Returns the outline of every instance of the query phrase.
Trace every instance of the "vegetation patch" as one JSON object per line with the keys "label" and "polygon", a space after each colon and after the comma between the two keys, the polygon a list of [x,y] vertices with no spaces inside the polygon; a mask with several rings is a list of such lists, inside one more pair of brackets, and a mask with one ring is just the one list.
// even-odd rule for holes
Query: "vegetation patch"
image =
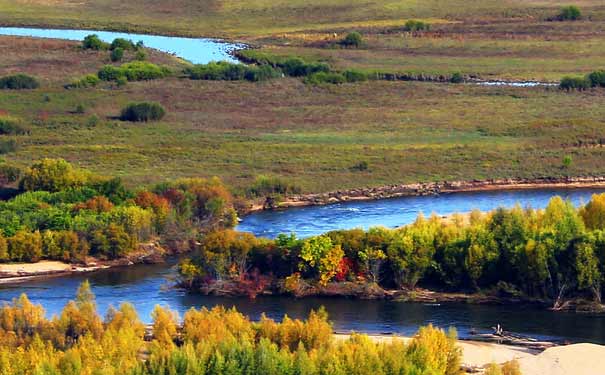
{"label": "vegetation patch", "polygon": [[120,79],[124,79],[128,81],[137,81],[152,80],[166,77],[171,74],[170,68],[163,66],[159,66],[149,62],[139,61],[129,62],[118,67],[111,65],[104,66],[98,73],[98,78],[104,81],[119,81]]}
{"label": "vegetation patch", "polygon": [[131,103],[126,106],[122,111],[120,117],[121,121],[142,122],[157,121],[162,119],[165,116],[166,112],[164,108],[161,104],[153,102],[142,102],[138,103]]}
{"label": "vegetation patch", "polygon": [[23,89],[37,89],[40,85],[36,78],[25,74],[16,74],[14,75],[7,76],[0,78],[0,89],[22,90]]}
{"label": "vegetation patch", "polygon": [[234,81],[245,80],[255,82],[263,81],[275,78],[281,77],[281,72],[268,65],[255,66],[251,66],[240,64],[236,64],[224,61],[218,62],[211,62],[207,64],[200,64],[186,69],[185,73],[190,79],[197,80],[219,80]]}

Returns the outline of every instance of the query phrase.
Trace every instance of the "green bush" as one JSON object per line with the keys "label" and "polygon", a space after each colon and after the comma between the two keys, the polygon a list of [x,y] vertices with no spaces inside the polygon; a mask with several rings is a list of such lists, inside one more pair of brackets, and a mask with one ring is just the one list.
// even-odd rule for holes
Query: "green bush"
{"label": "green bush", "polygon": [[103,41],[96,34],[93,34],[86,36],[82,42],[82,48],[84,49],[101,50],[105,50],[109,48],[110,46],[109,44]]}
{"label": "green bush", "polygon": [[0,135],[23,135],[29,133],[28,129],[24,128],[19,120],[9,117],[0,117]]}
{"label": "green bush", "polygon": [[88,74],[76,80],[65,86],[65,87],[69,89],[72,88],[84,88],[95,87],[100,81],[99,77],[96,75],[92,74]]}
{"label": "green bush", "polygon": [[124,121],[140,122],[144,122],[160,120],[164,117],[166,112],[164,108],[158,103],[152,102],[141,102],[139,103],[133,103],[129,104],[122,110],[121,114],[120,119]]}
{"label": "green bush", "polygon": [[133,50],[137,49],[137,46],[130,40],[122,38],[117,38],[112,41],[112,42],[109,49],[114,50],[120,48],[123,50]]}
{"label": "green bush", "polygon": [[582,91],[588,89],[591,85],[590,81],[584,77],[564,77],[561,81],[559,87],[564,90],[569,91],[575,90]]}
{"label": "green bush", "polygon": [[105,81],[118,81],[119,78],[125,78],[129,81],[151,80],[165,77],[170,74],[170,70],[166,67],[156,65],[152,63],[139,61],[129,62],[118,67],[108,65],[104,66],[98,73],[98,78]]}
{"label": "green bush", "polygon": [[344,75],[340,73],[330,72],[319,72],[310,75],[305,78],[304,82],[308,84],[322,84],[326,83],[333,84],[342,84],[348,82]]}
{"label": "green bush", "polygon": [[346,35],[344,39],[341,42],[342,45],[348,47],[354,47],[356,48],[361,46],[363,42],[363,40],[362,35],[358,32],[350,32],[350,33]]}
{"label": "green bush", "polygon": [[0,139],[0,154],[5,154],[9,153],[14,152],[17,150],[18,146],[17,141],[13,139]]}
{"label": "green bush", "polygon": [[113,49],[110,55],[110,58],[112,62],[122,61],[124,54],[124,49],[120,47],[116,47],[118,48]]}
{"label": "green bush", "polygon": [[312,75],[312,74],[322,72],[327,73],[330,71],[330,67],[324,63],[313,62],[315,63],[308,63],[303,60],[299,58],[293,57],[295,58],[289,58],[278,65],[282,70],[285,75],[295,77],[300,77]]}
{"label": "green bush", "polygon": [[138,61],[145,61],[147,59],[147,55],[145,51],[141,50],[138,50],[135,55],[135,59]]}
{"label": "green bush", "polygon": [[236,64],[224,61],[218,62],[211,62],[207,64],[200,64],[186,69],[185,72],[192,80],[225,80],[229,81],[246,80],[256,82],[279,77],[280,73],[269,65],[255,66],[248,66],[241,64]]}
{"label": "green bush", "polygon": [[599,70],[601,71],[597,71],[590,73],[587,77],[588,81],[589,80],[591,87],[605,87],[605,70]]}
{"label": "green bush", "polygon": [[459,72],[454,72],[450,78],[450,82],[455,84],[462,83],[464,82],[464,78],[462,74]]}
{"label": "green bush", "polygon": [[562,21],[573,21],[581,19],[582,17],[580,9],[576,6],[571,5],[573,6],[567,6],[562,8],[560,14],[558,15],[558,19]]}
{"label": "green bush", "polygon": [[409,32],[424,31],[429,31],[431,26],[429,24],[422,21],[412,20],[410,20],[406,22],[404,26],[404,30]]}
{"label": "green bush", "polygon": [[342,73],[346,80],[346,81],[351,83],[354,82],[360,82],[367,81],[369,76],[365,73],[361,71],[355,70],[347,70]]}
{"label": "green bush", "polygon": [[40,85],[37,79],[31,76],[24,74],[17,74],[13,75],[7,76],[0,78],[0,89],[37,89]]}

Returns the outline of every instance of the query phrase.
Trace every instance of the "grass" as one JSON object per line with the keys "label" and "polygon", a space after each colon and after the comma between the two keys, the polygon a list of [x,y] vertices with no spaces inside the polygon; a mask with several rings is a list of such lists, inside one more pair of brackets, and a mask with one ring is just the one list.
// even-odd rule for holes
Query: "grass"
{"label": "grass", "polygon": [[[313,86],[304,84],[298,79],[285,78],[262,83],[207,81],[193,81],[176,76],[148,82],[131,82],[122,88],[104,85],[94,88],[65,90],[62,86],[74,77],[71,71],[40,69],[35,63],[20,70],[40,77],[44,85],[38,90],[3,93],[0,97],[0,112],[23,119],[32,128],[30,136],[17,136],[21,147],[4,158],[21,166],[43,157],[61,157],[99,173],[121,176],[130,184],[158,182],[169,178],[218,175],[237,189],[246,187],[259,175],[281,176],[302,187],[306,192],[419,181],[605,174],[605,148],[590,146],[602,140],[602,120],[605,116],[605,90],[569,94],[553,89],[506,88],[424,83],[375,81],[355,84]],[[160,122],[133,124],[116,120],[121,108],[132,101],[157,101],[167,109],[167,116]],[[64,42],[60,61],[81,61],[76,74],[92,73],[106,62],[107,53],[82,51],[72,43]],[[55,53],[39,54],[33,44],[47,41],[31,41],[31,55],[50,63]],[[160,55],[154,62],[168,63],[178,70],[180,62]],[[16,70],[16,66],[5,62],[0,68],[0,75]],[[7,49],[2,51],[7,62],[19,60]],[[368,171],[357,171],[352,167],[364,161],[368,163]],[[568,168],[563,166],[564,155],[572,155],[573,162]],[[73,111],[80,103],[87,109],[85,115]],[[13,53],[24,59],[28,49],[21,48]],[[90,122],[91,116],[99,117],[98,123]]]}

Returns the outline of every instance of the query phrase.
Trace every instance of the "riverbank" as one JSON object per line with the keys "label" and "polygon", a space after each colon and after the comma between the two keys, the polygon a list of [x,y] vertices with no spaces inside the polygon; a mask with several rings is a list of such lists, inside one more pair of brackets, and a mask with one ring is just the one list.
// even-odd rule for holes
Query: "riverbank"
{"label": "riverbank", "polygon": [[156,243],[147,243],[140,245],[137,251],[123,258],[112,260],[102,260],[91,257],[87,257],[85,261],[78,264],[61,262],[63,261],[44,260],[34,263],[14,263],[0,264],[0,285],[23,283],[34,280],[53,277],[60,277],[93,272],[110,268],[130,266],[136,264],[154,264],[163,262],[165,257],[170,253]]}
{"label": "riverbank", "polygon": [[576,177],[524,179],[499,179],[464,181],[420,183],[411,184],[389,185],[371,188],[361,188],[335,191],[324,193],[292,195],[279,201],[272,198],[266,198],[264,202],[258,201],[251,204],[245,214],[266,210],[326,205],[339,203],[359,201],[366,201],[406,197],[435,195],[462,192],[472,192],[540,189],[567,189],[600,188],[605,187],[605,176],[598,176],[594,177]]}
{"label": "riverbank", "polygon": [[[595,375],[599,369],[605,368],[605,346],[585,343],[574,344],[565,346],[556,346],[543,351],[507,345],[464,340],[458,340],[458,346],[462,351],[462,366],[468,372],[480,372],[491,363],[502,363],[514,360],[518,361],[522,375]],[[394,339],[401,339],[407,342],[412,338],[386,335],[367,335],[370,339],[376,342],[389,342]],[[351,335],[343,334],[335,334],[336,340],[347,340]]]}

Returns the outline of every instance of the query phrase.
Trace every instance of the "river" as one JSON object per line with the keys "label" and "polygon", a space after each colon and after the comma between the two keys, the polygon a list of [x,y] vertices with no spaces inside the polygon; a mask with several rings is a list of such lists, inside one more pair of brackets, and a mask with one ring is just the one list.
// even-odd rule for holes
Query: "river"
{"label": "river", "polygon": [[203,64],[213,61],[228,60],[226,61],[237,62],[230,54],[233,50],[243,48],[241,44],[227,43],[218,40],[202,38],[193,38],[114,32],[108,31],[84,30],[62,29],[20,28],[13,27],[0,27],[0,35],[23,36],[81,41],[86,36],[92,34],[97,34],[101,40],[110,43],[116,38],[122,38],[129,39],[135,42],[142,41],[146,47],[152,48],[164,52],[175,55],[196,64]]}
{"label": "river", "polygon": [[[462,337],[468,336],[471,329],[487,332],[498,323],[508,330],[541,338],[600,343],[605,343],[605,315],[552,312],[534,307],[506,306],[483,306],[460,304],[429,304],[318,298],[296,299],[284,297],[260,297],[255,300],[200,296],[171,288],[174,277],[174,261],[164,265],[140,265],[101,271],[91,274],[48,279],[0,287],[0,301],[8,301],[22,293],[27,293],[34,303],[41,303],[50,315],[59,313],[67,301],[73,298],[79,284],[88,277],[96,295],[100,313],[104,314],[108,307],[126,301],[133,303],[143,320],[149,322],[152,308],[157,304],[168,306],[182,314],[191,307],[222,305],[233,306],[253,319],[258,319],[262,312],[278,320],[285,314],[294,317],[305,317],[310,310],[325,306],[337,331],[413,334],[420,325],[431,323],[443,327],[455,326]],[[276,212],[262,212],[245,217],[238,228],[273,237],[277,232],[294,232],[301,236],[307,236],[338,228],[368,227],[376,225],[397,226],[411,222],[419,212],[434,212],[445,215],[455,212],[464,212],[476,208],[486,210],[501,206],[511,206],[517,203],[534,207],[544,207],[553,195],[562,195],[577,204],[588,201],[591,194],[604,191],[592,189],[572,190],[559,189],[555,190],[529,190],[450,194],[438,196],[414,197],[303,208]]]}

